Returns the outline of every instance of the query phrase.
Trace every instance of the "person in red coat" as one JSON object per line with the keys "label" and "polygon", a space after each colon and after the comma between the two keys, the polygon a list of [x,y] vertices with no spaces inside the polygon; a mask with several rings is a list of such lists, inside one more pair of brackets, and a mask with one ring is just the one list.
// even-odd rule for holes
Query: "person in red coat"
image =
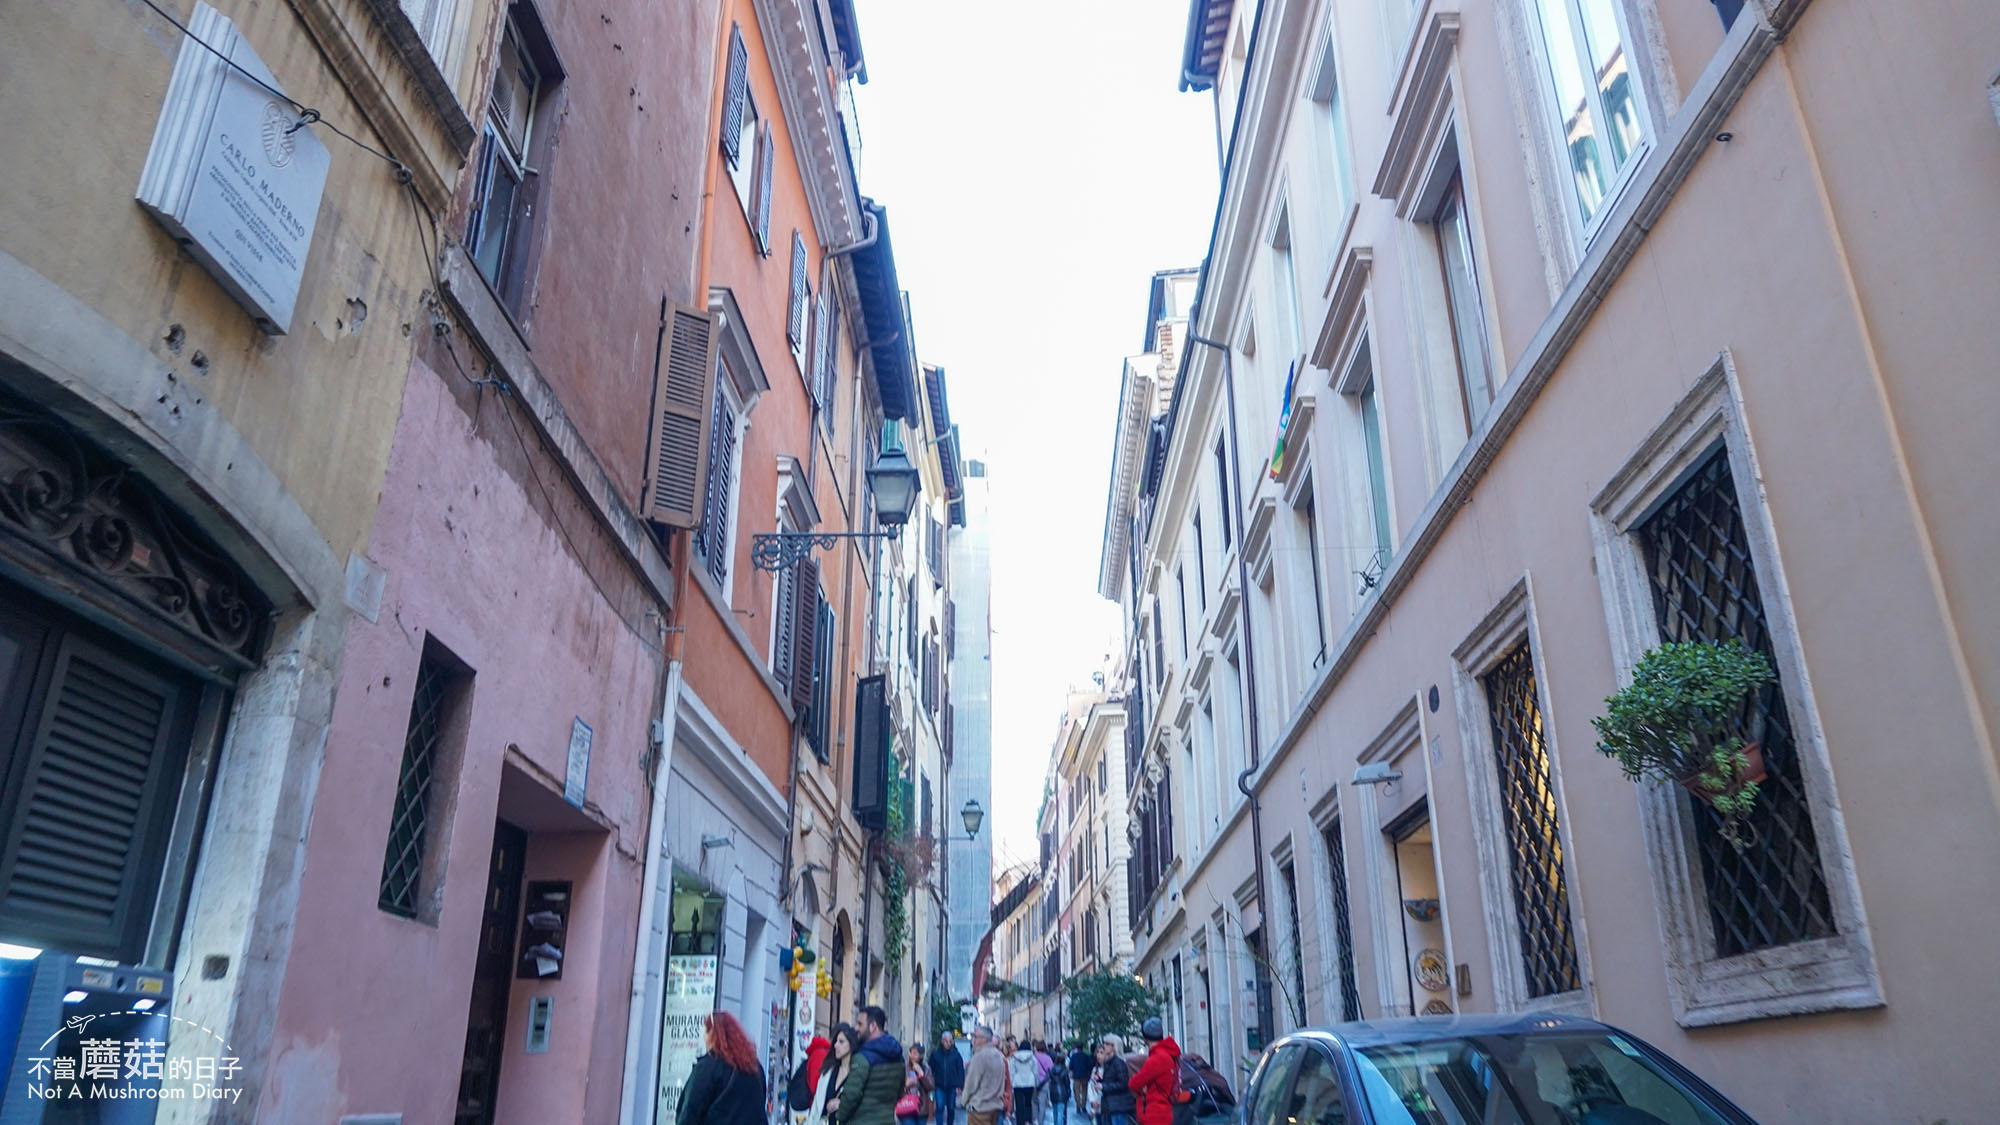
{"label": "person in red coat", "polygon": [[1145,1021],[1140,1034],[1149,1044],[1146,1061],[1130,1076],[1129,1085],[1135,1098],[1138,1125],[1172,1125],[1175,1092],[1180,1088],[1178,1080],[1180,1049],[1175,1041],[1165,1034],[1161,1021],[1156,1016]]}

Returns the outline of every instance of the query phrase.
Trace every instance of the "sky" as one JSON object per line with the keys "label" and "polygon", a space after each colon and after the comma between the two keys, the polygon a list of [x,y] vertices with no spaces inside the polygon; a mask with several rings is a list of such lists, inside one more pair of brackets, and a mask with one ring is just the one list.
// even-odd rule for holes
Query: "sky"
{"label": "sky", "polygon": [[888,209],[900,281],[910,296],[914,336],[921,359],[947,369],[949,403],[966,455],[988,461],[992,508],[994,833],[996,868],[1036,855],[1034,816],[1069,689],[1088,686],[1117,644],[1118,612],[1096,590],[1122,359],[1143,349],[1148,281],[1155,270],[1198,265],[1205,252],[1218,189],[1212,95],[1177,92],[1186,0],[1022,0],[992,4],[947,0],[854,0],[869,82],[856,88],[860,189]]}

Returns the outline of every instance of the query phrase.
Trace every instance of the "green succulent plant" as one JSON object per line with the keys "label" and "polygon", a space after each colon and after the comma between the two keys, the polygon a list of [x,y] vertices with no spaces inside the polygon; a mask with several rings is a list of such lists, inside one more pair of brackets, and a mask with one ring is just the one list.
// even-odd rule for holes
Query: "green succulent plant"
{"label": "green succulent plant", "polygon": [[1725,642],[1669,642],[1652,649],[1639,660],[1630,685],[1606,699],[1606,714],[1593,718],[1600,753],[1617,760],[1629,780],[1649,778],[1686,784],[1704,798],[1724,819],[1723,834],[1741,847],[1740,826],[1757,802],[1757,783],[1742,779],[1749,765],[1738,717],[1747,698],[1776,677],[1769,659],[1733,638]]}

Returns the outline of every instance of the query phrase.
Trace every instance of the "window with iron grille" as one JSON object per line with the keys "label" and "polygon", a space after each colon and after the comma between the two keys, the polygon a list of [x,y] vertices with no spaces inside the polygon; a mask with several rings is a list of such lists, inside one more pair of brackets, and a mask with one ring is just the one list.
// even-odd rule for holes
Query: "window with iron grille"
{"label": "window with iron grille", "polygon": [[1288,999],[1288,1016],[1302,1017],[1305,1000],[1305,975],[1297,882],[1295,864],[1287,863],[1280,868],[1280,876],[1284,891],[1287,914],[1285,918],[1286,932],[1285,937],[1289,948],[1285,953],[1283,963],[1288,972],[1291,995]]}
{"label": "window with iron grille", "polygon": [[[1761,741],[1768,774],[1748,821],[1758,844],[1738,851],[1720,836],[1720,817],[1706,804],[1684,796],[1693,811],[1696,848],[1716,955],[1723,957],[1835,935],[1836,929],[1793,728],[1781,682],[1774,681],[1749,698],[1740,716],[1743,738]],[[1722,641],[1733,637],[1778,664],[1726,449],[1720,445],[1634,532],[1641,543],[1662,641]]]}
{"label": "window with iron grille", "polygon": [[1565,878],[1563,848],[1531,650],[1523,641],[1482,677],[1492,730],[1518,937],[1528,994],[1535,998],[1582,988]]}
{"label": "window with iron grille", "polygon": [[418,668],[394,798],[377,903],[383,911],[414,919],[436,900],[437,887],[425,884],[434,878],[432,853],[437,846],[434,822],[443,806],[448,738],[466,675],[463,669],[435,640],[426,639]]}
{"label": "window with iron grille", "polygon": [[1322,828],[1322,841],[1329,867],[1330,902],[1334,932],[1336,972],[1339,984],[1339,1011],[1342,1022],[1361,1019],[1361,1009],[1353,957],[1351,915],[1340,821],[1335,819]]}

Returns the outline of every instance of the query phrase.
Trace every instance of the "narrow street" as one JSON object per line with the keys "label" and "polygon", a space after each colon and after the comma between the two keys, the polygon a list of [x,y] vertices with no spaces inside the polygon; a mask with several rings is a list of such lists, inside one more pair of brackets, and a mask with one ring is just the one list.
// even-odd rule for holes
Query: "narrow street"
{"label": "narrow street", "polygon": [[2000,1123],[2000,897],[2000,602],[1985,594],[2000,541],[2000,378],[2000,19],[1991,0],[1023,0],[14,0],[0,14],[0,586],[0,1125],[1752,1125],[1756,1122]]}

